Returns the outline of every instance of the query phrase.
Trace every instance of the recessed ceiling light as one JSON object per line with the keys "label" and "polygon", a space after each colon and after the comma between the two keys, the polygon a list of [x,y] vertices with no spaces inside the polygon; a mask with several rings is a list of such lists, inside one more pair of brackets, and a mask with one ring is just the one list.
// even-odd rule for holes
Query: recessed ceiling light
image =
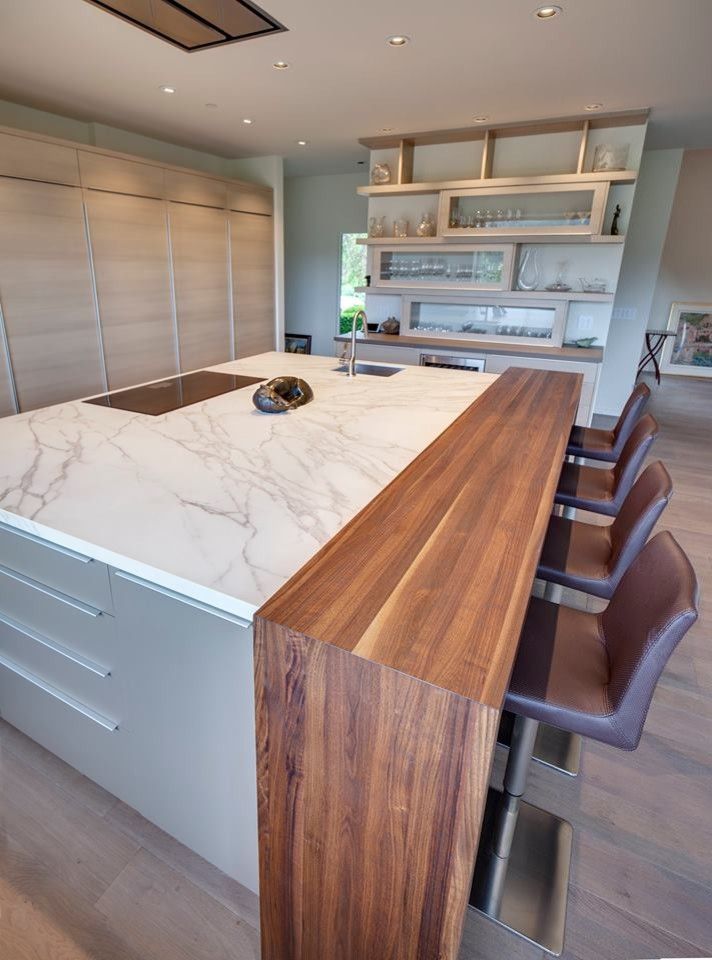
{"label": "recessed ceiling light", "polygon": [[410,40],[410,38],[404,35],[394,35],[386,38],[388,44],[394,47],[401,47],[406,45]]}
{"label": "recessed ceiling light", "polygon": [[485,115],[479,115],[481,116],[476,116],[472,118],[473,122],[476,123],[486,123],[489,119],[489,117]]}
{"label": "recessed ceiling light", "polygon": [[308,145],[308,141],[304,140],[297,140],[297,145],[301,146],[303,147]]}
{"label": "recessed ceiling light", "polygon": [[254,121],[250,118],[243,118],[242,123],[246,125],[251,125],[253,122]]}
{"label": "recessed ceiling light", "polygon": [[290,65],[284,61],[277,61],[272,64],[275,69],[282,70],[287,69]]}
{"label": "recessed ceiling light", "polygon": [[159,89],[163,92],[167,94],[176,94],[176,88],[170,85],[161,85]]}
{"label": "recessed ceiling light", "polygon": [[539,20],[548,20],[552,19],[561,13],[562,13],[562,7],[557,5],[543,5],[535,9],[534,14]]}
{"label": "recessed ceiling light", "polygon": [[595,112],[601,110],[604,104],[596,102],[596,103],[587,104],[584,108],[586,112]]}

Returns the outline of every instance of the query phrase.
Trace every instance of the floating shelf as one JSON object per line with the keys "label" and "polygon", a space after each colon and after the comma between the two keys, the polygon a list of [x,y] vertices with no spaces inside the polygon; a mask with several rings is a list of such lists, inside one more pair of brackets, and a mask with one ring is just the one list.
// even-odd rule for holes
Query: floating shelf
{"label": "floating shelf", "polygon": [[448,288],[432,286],[384,286],[356,287],[354,292],[369,294],[398,296],[430,293],[445,296],[451,295],[479,297],[493,296],[498,300],[519,300],[523,299],[558,300],[577,302],[613,302],[615,294],[611,292],[601,293],[589,293],[573,290],[564,292],[540,290],[531,291],[517,290],[504,291],[489,289],[468,289]]}
{"label": "floating shelf", "polygon": [[624,171],[605,171],[593,173],[575,173],[521,177],[477,179],[426,182],[359,186],[356,191],[361,195],[370,197],[438,194],[445,190],[478,189],[495,189],[502,187],[527,186],[549,184],[564,184],[581,185],[600,182],[619,183],[635,183],[638,173],[629,169]]}
{"label": "floating shelf", "polygon": [[550,235],[540,234],[505,236],[485,236],[481,234],[469,236],[464,234],[445,237],[415,237],[397,238],[393,237],[365,238],[359,238],[356,243],[364,245],[408,246],[467,243],[481,243],[492,244],[493,240],[499,243],[575,243],[606,243],[621,244],[625,242],[625,235],[592,235],[584,234]]}

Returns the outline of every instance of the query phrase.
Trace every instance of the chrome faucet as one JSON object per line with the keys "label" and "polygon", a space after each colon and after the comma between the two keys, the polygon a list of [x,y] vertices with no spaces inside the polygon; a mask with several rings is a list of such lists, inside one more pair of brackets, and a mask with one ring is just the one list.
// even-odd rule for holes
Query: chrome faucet
{"label": "chrome faucet", "polygon": [[364,338],[368,338],[368,332],[367,317],[364,309],[357,310],[352,319],[351,342],[351,354],[347,362],[348,367],[347,374],[350,378],[356,376],[356,331],[358,320],[361,319]]}

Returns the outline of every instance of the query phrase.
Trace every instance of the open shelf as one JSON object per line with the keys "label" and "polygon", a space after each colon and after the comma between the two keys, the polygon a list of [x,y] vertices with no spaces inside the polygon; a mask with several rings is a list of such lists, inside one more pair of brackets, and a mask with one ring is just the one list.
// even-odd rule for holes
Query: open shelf
{"label": "open shelf", "polygon": [[393,238],[395,237],[363,238],[357,240],[358,244],[366,245],[409,246],[466,243],[477,243],[508,242],[522,244],[537,243],[606,243],[621,244],[625,242],[625,235],[586,235],[582,234],[562,235],[550,235],[540,234],[508,236],[490,236],[461,234],[450,236]]}
{"label": "open shelf", "polygon": [[630,170],[622,171],[605,171],[593,173],[575,173],[521,177],[470,179],[426,182],[359,186],[356,191],[361,195],[371,197],[386,196],[429,195],[438,194],[442,191],[450,190],[528,186],[552,184],[562,184],[583,185],[604,182],[624,184],[635,183],[638,172]]}
{"label": "open shelf", "polygon": [[519,300],[523,299],[560,300],[574,302],[613,302],[615,294],[611,292],[601,293],[587,293],[574,290],[563,292],[542,290],[528,291],[511,290],[505,291],[462,289],[453,288],[452,290],[434,286],[430,287],[394,286],[363,286],[354,288],[355,292],[375,295],[396,296],[430,293],[445,297],[451,295],[480,297],[485,296],[495,297],[499,300]]}

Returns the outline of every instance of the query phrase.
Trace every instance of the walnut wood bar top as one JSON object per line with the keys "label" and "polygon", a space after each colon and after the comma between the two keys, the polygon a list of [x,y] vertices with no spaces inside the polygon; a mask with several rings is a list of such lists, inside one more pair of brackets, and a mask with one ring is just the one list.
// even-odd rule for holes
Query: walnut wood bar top
{"label": "walnut wood bar top", "polygon": [[498,709],[504,697],[570,431],[579,399],[581,379],[578,375],[509,368],[453,424],[259,610],[257,616]]}
{"label": "walnut wood bar top", "polygon": [[[571,347],[567,346],[555,347],[542,346],[537,344],[503,343],[496,341],[466,341],[454,339],[371,333],[365,339],[361,333],[356,335],[359,343],[426,349],[430,352],[437,353],[446,350],[465,351],[472,353],[486,353],[521,356],[546,357],[556,360],[575,360],[600,364],[603,360],[603,349],[595,347],[587,348]],[[350,341],[350,335],[342,334],[334,337],[334,341],[343,342]]]}

